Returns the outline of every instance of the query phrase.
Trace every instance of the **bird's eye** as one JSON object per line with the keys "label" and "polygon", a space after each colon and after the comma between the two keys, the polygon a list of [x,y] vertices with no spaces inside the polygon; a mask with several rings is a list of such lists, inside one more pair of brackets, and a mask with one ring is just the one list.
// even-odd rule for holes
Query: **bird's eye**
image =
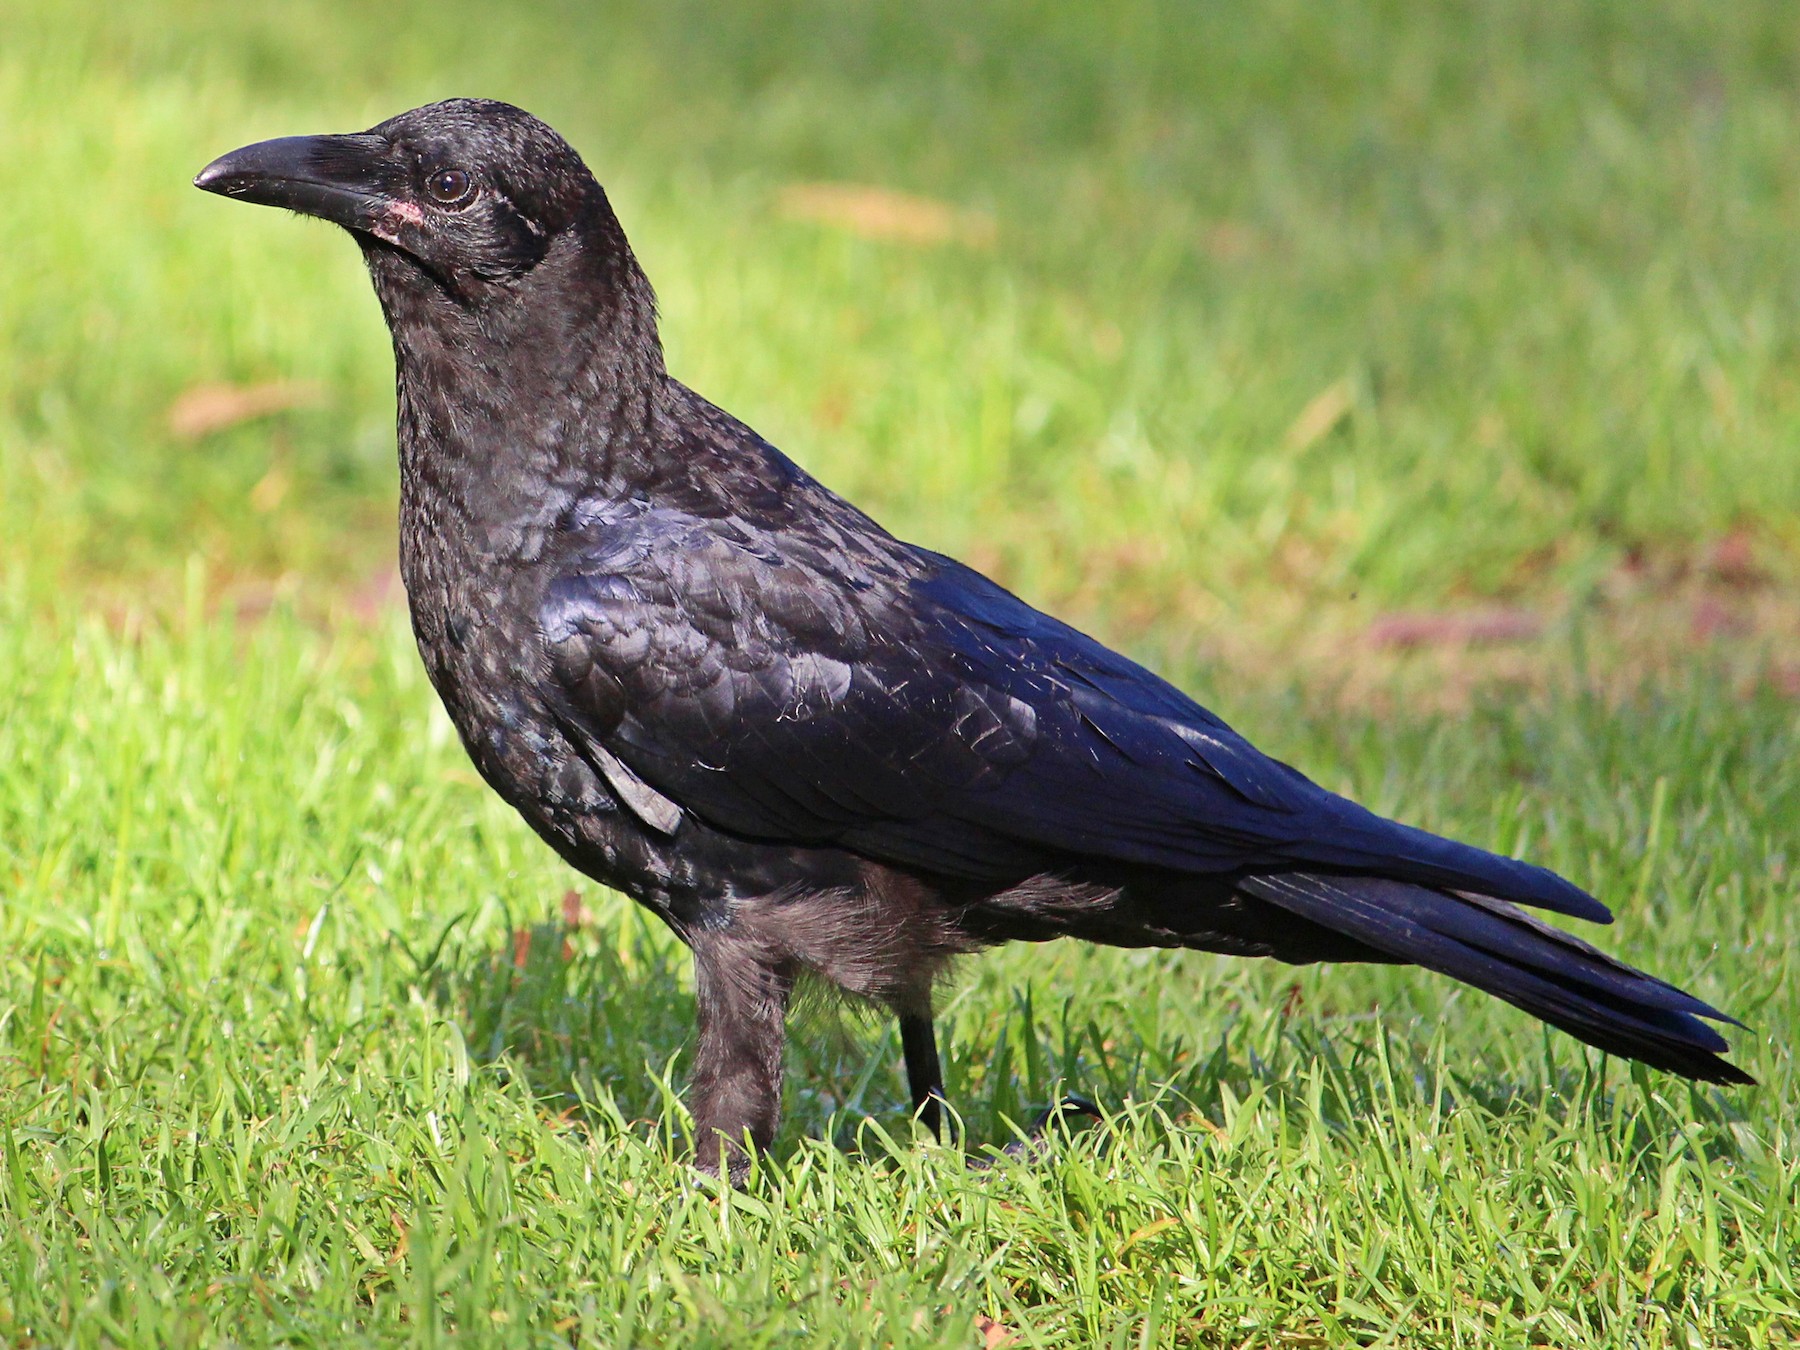
{"label": "bird's eye", "polygon": [[471,177],[464,171],[457,169],[444,169],[433,172],[426,180],[427,192],[438,205],[453,206],[464,204],[472,195]]}

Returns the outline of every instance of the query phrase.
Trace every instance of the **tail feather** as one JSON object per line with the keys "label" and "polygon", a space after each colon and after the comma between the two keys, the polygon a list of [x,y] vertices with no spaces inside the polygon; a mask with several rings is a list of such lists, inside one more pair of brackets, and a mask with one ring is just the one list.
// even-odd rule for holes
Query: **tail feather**
{"label": "tail feather", "polygon": [[1385,953],[1452,976],[1514,1004],[1598,1048],[1699,1080],[1722,1083],[1753,1083],[1742,1070],[1719,1057],[1730,1049],[1724,1038],[1703,1020],[1735,1022],[1699,999],[1612,958],[1502,900],[1379,878],[1284,872],[1244,878],[1242,890]]}

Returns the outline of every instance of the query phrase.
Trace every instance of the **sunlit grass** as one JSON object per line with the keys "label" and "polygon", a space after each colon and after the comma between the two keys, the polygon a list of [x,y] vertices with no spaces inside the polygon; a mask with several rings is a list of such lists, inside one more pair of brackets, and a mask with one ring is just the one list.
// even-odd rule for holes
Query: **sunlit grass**
{"label": "sunlit grass", "polygon": [[5,1156],[0,1332],[84,1343],[428,1343],[433,1327],[475,1342],[969,1343],[977,1315],[1014,1328],[1023,1344],[1274,1344],[1376,1339],[1422,1345],[1782,1344],[1796,1290],[1793,1027],[1799,941],[1786,871],[1800,806],[1788,759],[1793,709],[1708,703],[1701,688],[1621,711],[1573,698],[1550,715],[1494,713],[1451,734],[1284,717],[1276,739],[1329,781],[1361,783],[1415,820],[1535,854],[1593,882],[1626,912],[1608,946],[1685,981],[1748,1020],[1739,1055],[1763,1086],[1724,1094],[1601,1060],[1496,1003],[1414,970],[1282,967],[1189,955],[1063,947],[1008,950],[973,961],[945,1010],[948,1081],[973,1146],[1002,1142],[1066,1081],[1123,1114],[1040,1165],[971,1174],[946,1150],[913,1148],[892,1028],[814,1013],[799,1024],[785,1132],[773,1160],[741,1198],[702,1190],[686,1169],[677,1091],[690,1034],[685,953],[644,915],[568,873],[470,774],[397,622],[321,637],[278,612],[247,632],[203,619],[123,633],[63,611],[27,623],[16,592],[6,612],[0,811],[7,893],[0,915],[0,1150]]}

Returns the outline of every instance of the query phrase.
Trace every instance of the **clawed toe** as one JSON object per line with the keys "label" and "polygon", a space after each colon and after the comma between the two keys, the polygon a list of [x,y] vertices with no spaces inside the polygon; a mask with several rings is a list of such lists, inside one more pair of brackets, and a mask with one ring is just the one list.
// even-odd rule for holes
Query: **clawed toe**
{"label": "clawed toe", "polygon": [[1072,1116],[1080,1116],[1104,1124],[1105,1117],[1096,1103],[1078,1094],[1068,1093],[1056,1103],[1040,1111],[1022,1137],[982,1155],[970,1156],[968,1166],[974,1170],[987,1170],[1003,1157],[1036,1161],[1047,1158],[1051,1151],[1050,1127],[1058,1122],[1067,1123]]}

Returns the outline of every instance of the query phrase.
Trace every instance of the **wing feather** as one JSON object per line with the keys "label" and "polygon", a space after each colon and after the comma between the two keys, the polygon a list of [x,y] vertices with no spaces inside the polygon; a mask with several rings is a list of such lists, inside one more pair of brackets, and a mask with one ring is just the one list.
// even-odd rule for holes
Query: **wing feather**
{"label": "wing feather", "polygon": [[837,540],[693,518],[664,507],[590,517],[594,540],[575,549],[543,596],[540,624],[574,734],[625,765],[648,790],[726,831],[754,838],[840,845],[879,859],[967,878],[998,879],[1090,859],[1215,874],[1298,866],[1339,868],[1470,890],[1601,920],[1611,916],[1588,895],[1550,872],[1379,818],[1268,757],[1175,687],[952,560],[897,544],[872,557],[869,535],[847,531]]}

